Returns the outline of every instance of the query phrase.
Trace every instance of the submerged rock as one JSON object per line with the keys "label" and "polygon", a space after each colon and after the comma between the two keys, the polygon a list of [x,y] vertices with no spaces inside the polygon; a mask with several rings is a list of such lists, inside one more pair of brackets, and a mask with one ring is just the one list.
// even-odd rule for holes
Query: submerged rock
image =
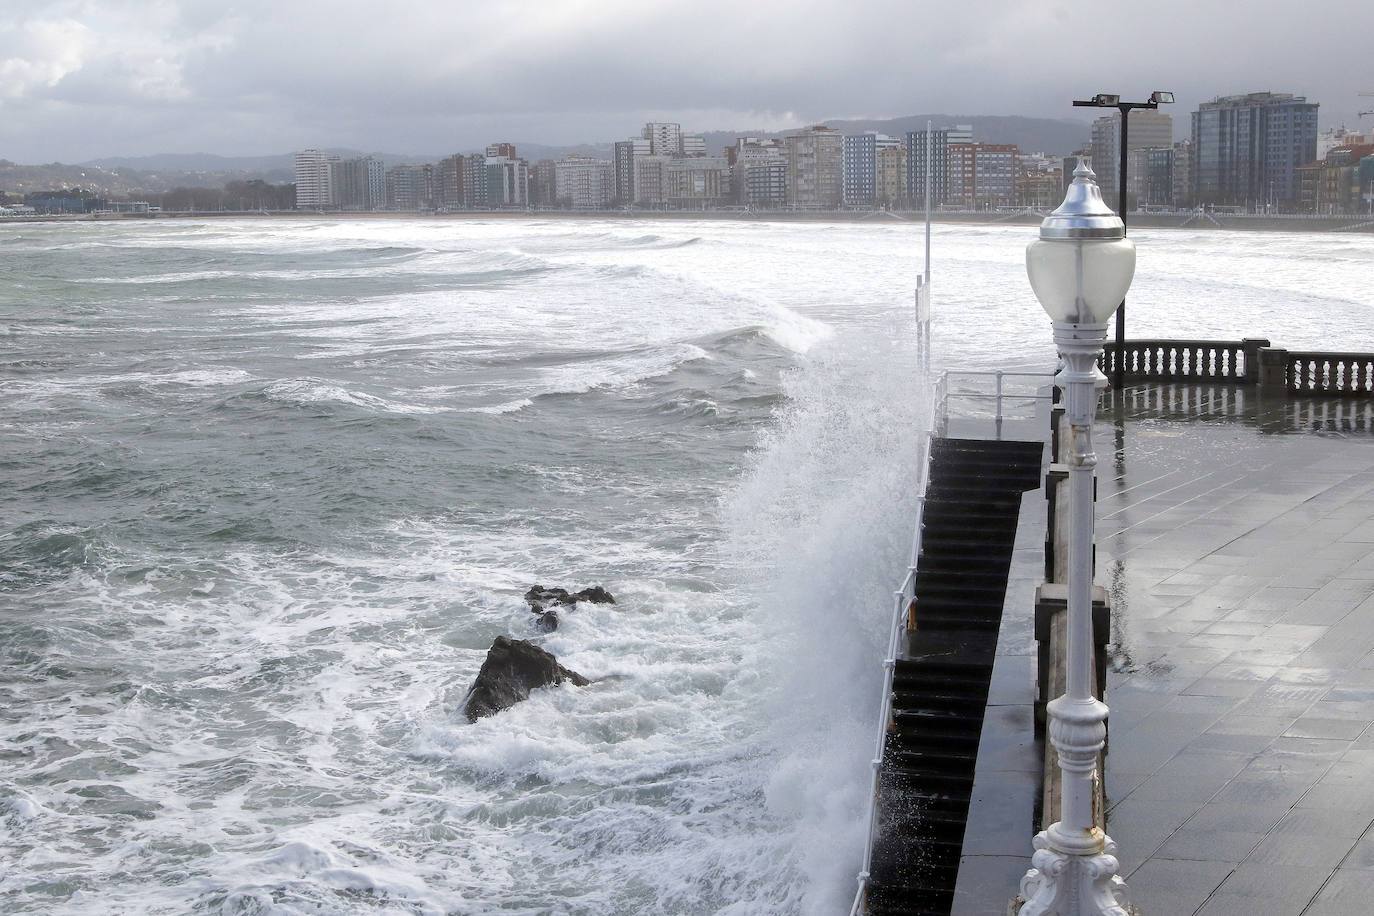
{"label": "submerged rock", "polygon": [[559,617],[551,608],[561,607],[574,608],[580,602],[607,604],[615,604],[613,596],[603,587],[593,586],[574,593],[559,587],[546,588],[540,585],[534,585],[525,594],[525,600],[529,604],[531,612],[538,615],[537,627],[546,633],[557,629]]}
{"label": "submerged rock", "polygon": [[498,636],[489,651],[465,703],[465,713],[470,722],[500,711],[528,698],[531,690],[568,681],[579,687],[590,683],[588,679],[560,665],[555,656],[527,641]]}

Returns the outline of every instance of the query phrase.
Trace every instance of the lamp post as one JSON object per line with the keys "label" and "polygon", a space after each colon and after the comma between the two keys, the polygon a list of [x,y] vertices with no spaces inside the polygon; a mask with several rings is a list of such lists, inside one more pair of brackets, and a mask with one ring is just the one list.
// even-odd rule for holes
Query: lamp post
{"label": "lamp post", "polygon": [[1135,245],[1125,238],[1123,221],[1105,205],[1091,169],[1081,159],[1062,205],[1042,222],[1039,239],[1027,246],[1026,263],[1031,288],[1053,322],[1054,337],[1063,365],[1056,382],[1064,389],[1071,432],[1070,477],[1070,525],[1067,594],[1066,692],[1048,704],[1050,739],[1057,753],[1061,774],[1061,819],[1035,837],[1032,867],[1021,880],[1022,916],[1126,916],[1126,887],[1117,874],[1116,846],[1097,824],[1095,780],[1099,755],[1104,745],[1108,707],[1094,696],[1092,613],[1093,475],[1097,460],[1090,440],[1096,405],[1096,360],[1101,356],[1109,318],[1129,287],[1135,270]]}
{"label": "lamp post", "polygon": [[[1120,113],[1121,125],[1119,151],[1118,192],[1119,205],[1117,211],[1122,223],[1122,232],[1124,237],[1127,218],[1128,203],[1127,190],[1128,137],[1129,111],[1136,109],[1156,110],[1160,104],[1174,103],[1174,93],[1165,91],[1154,91],[1146,102],[1132,102],[1122,101],[1119,95],[1100,93],[1088,100],[1074,100],[1072,106],[1080,107],[1116,108]],[[1118,346],[1118,356],[1114,373],[1113,385],[1120,390],[1124,382],[1125,303],[1123,298],[1116,311],[1116,342]]]}

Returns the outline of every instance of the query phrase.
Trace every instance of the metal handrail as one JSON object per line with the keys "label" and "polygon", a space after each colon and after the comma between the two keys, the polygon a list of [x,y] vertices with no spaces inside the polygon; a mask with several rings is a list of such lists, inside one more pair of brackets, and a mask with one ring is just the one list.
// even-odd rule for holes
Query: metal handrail
{"label": "metal handrail", "polygon": [[[995,432],[997,440],[1001,440],[1004,416],[1004,400],[1044,400],[1044,395],[1038,393],[1028,394],[1007,394],[1004,389],[1004,380],[1010,378],[1052,378],[1054,373],[1022,371],[984,370],[947,370],[941,377],[941,399],[938,406],[941,413],[940,428],[942,433],[947,428],[948,416],[948,401],[951,396],[974,400],[995,400]],[[961,392],[951,395],[948,389],[948,376],[977,377],[995,377],[995,392],[991,394]]]}
{"label": "metal handrail", "polygon": [[955,395],[962,397],[995,397],[997,401],[997,432],[1000,440],[1003,398],[1044,399],[1046,395],[1004,395],[1003,379],[1007,377],[1050,378],[1054,373],[962,370],[946,370],[938,378],[931,394],[928,428],[921,436],[921,448],[924,458],[919,472],[912,547],[906,574],[893,594],[894,608],[887,653],[883,661],[884,677],[874,754],[871,760],[872,782],[868,808],[868,828],[862,867],[857,877],[858,885],[849,916],[861,916],[872,865],[872,851],[877,829],[879,780],[893,698],[893,681],[902,632],[906,624],[906,607],[915,596],[914,587],[922,541],[925,503],[930,469],[929,453],[932,438],[944,436],[948,422],[949,380],[951,376],[996,377],[995,395]]}

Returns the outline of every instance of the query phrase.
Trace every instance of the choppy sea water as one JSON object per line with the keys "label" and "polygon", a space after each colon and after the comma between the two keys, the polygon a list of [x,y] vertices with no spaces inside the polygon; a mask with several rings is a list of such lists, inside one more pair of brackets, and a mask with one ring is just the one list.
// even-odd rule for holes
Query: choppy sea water
{"label": "choppy sea water", "polygon": [[[910,307],[923,244],[917,224],[452,220],[254,221],[3,225],[0,242],[0,909],[13,913],[816,914],[845,910],[862,854],[864,807],[891,589],[905,565],[924,398]],[[1374,350],[1374,239],[1364,236],[1142,231],[1130,319],[1132,336],[1267,337],[1287,346]],[[935,362],[948,366],[1049,368],[1053,356],[1048,325],[1023,279],[1022,252],[1033,227],[935,227]],[[501,715],[468,724],[460,706],[493,637],[533,638],[595,684],[547,690]],[[538,634],[521,596],[530,585],[606,586],[618,604],[579,606],[553,635]]]}

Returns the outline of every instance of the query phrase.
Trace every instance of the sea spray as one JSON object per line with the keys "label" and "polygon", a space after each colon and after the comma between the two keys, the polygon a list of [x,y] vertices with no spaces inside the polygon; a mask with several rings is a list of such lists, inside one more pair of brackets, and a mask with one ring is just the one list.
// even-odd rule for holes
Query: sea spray
{"label": "sea spray", "polygon": [[795,912],[822,914],[840,911],[854,891],[863,850],[883,658],[893,615],[891,593],[905,572],[928,395],[924,379],[914,363],[913,330],[897,319],[851,330],[812,350],[806,367],[785,378],[791,403],[757,454],[754,469],[728,503],[733,545],[756,564],[756,613],[768,626],[768,642],[759,662],[764,673],[761,707],[776,757],[764,790],[769,810],[792,834],[787,854],[797,873]]}

